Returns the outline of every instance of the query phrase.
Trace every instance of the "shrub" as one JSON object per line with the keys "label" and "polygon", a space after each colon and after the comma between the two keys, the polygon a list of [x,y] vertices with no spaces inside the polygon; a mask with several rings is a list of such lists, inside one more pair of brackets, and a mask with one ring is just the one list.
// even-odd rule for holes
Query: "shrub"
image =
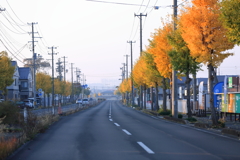
{"label": "shrub", "polygon": [[196,122],[197,120],[197,119],[193,117],[190,117],[185,119],[188,120],[190,122]]}
{"label": "shrub", "polygon": [[161,115],[170,115],[171,114],[171,110],[166,109],[166,110],[165,112],[162,108],[158,110],[158,114]]}
{"label": "shrub", "polygon": [[17,146],[18,144],[18,142],[16,138],[13,138],[6,140],[3,138],[1,138],[0,141],[0,160],[3,160],[12,153]]}
{"label": "shrub", "polygon": [[178,118],[182,119],[183,117],[183,115],[182,114],[178,114]]}
{"label": "shrub", "polygon": [[218,123],[219,127],[224,128],[225,128],[225,120],[221,119],[217,121],[219,122]]}
{"label": "shrub", "polygon": [[27,138],[32,139],[38,131],[38,127],[39,123],[37,116],[38,115],[33,114],[30,110],[27,110],[27,118],[25,122],[25,120],[22,114],[21,116],[20,114],[19,119],[20,125]]}
{"label": "shrub", "polygon": [[7,101],[0,103],[0,118],[4,118],[2,117],[6,116],[2,123],[5,124],[9,124],[9,125],[13,124],[17,124],[18,122],[19,110],[20,110],[15,104],[15,103]]}

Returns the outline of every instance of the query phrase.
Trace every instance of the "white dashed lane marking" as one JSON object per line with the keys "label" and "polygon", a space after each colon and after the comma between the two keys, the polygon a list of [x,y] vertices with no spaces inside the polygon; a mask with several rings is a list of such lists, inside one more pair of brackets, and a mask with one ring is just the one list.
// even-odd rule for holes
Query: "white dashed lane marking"
{"label": "white dashed lane marking", "polygon": [[137,142],[144,150],[150,154],[156,154],[154,152],[143,143],[141,142]]}
{"label": "white dashed lane marking", "polygon": [[123,131],[128,135],[133,135],[131,133],[124,129],[121,130]]}
{"label": "white dashed lane marking", "polygon": [[120,125],[118,123],[114,123],[115,125],[119,127]]}

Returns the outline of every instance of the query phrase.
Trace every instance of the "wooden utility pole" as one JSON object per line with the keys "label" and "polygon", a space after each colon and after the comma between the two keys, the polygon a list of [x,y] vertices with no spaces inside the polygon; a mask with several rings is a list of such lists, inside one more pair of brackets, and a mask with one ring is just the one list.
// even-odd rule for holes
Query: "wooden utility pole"
{"label": "wooden utility pole", "polygon": [[133,62],[132,47],[132,43],[135,43],[135,41],[133,42],[134,41],[129,41],[126,43],[130,43],[131,49],[131,101],[132,99],[131,104],[132,108],[134,104],[134,95],[133,97],[134,93],[133,78]]}
{"label": "wooden utility pole", "polygon": [[[135,16],[137,16],[140,20],[140,57],[142,54],[142,16],[147,16],[147,14],[143,15],[141,12],[140,15],[136,15],[136,13]],[[143,86],[140,86],[140,107],[143,108]]]}
{"label": "wooden utility pole", "polygon": [[55,106],[54,103],[54,93],[55,95],[54,90],[54,55],[58,54],[56,53],[54,53],[54,49],[58,49],[57,48],[53,46],[48,48],[49,49],[51,49],[52,53],[47,53],[50,55],[52,55],[52,102],[53,110],[53,114],[55,114],[54,111],[55,113],[54,106]]}

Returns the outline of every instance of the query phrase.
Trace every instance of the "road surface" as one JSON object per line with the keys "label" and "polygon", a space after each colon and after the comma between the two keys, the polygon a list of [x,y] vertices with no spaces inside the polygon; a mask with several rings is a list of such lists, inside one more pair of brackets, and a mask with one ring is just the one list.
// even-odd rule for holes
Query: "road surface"
{"label": "road surface", "polygon": [[123,106],[119,101],[108,100],[103,102],[99,105],[88,109],[62,118],[52,126],[44,133],[38,135],[34,140],[29,142],[19,149],[14,155],[9,158],[11,160],[194,160],[240,160],[240,141],[236,139],[213,132],[194,128],[179,124],[173,123],[147,115],[128,107]]}

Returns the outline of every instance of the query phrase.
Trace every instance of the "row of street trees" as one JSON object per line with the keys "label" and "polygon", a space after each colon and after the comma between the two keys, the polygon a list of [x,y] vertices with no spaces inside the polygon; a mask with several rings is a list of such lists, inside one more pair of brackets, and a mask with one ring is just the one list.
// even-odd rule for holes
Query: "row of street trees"
{"label": "row of street trees", "polygon": [[[0,88],[1,94],[6,95],[3,97],[6,97],[7,93],[7,86],[10,86],[13,82],[13,75],[15,71],[15,69],[13,65],[12,67],[11,60],[12,60],[5,51],[1,51],[3,52],[0,52]],[[80,83],[78,84],[73,84],[73,87],[71,82],[66,81],[60,81],[58,78],[54,79],[54,86],[55,94],[58,94],[64,96],[68,96],[72,94],[75,95],[79,96],[82,92],[82,88]],[[43,71],[41,73],[41,69],[39,66],[37,72],[36,77],[36,89],[40,89],[40,88],[47,94],[52,93],[52,78],[50,75]],[[46,63],[47,62],[42,62],[40,63],[39,63],[43,70],[50,67],[48,66],[51,65]],[[91,92],[87,89],[84,89],[84,94],[88,96]],[[31,63],[32,61],[24,66],[27,67],[32,67]],[[42,65],[45,64],[45,63],[48,65]]]}
{"label": "row of street trees", "polygon": [[[210,95],[210,101],[211,115],[213,124],[217,124],[217,119],[215,109],[213,105],[213,94],[212,89],[214,80],[217,81],[215,74],[214,68],[216,68],[228,57],[233,54],[227,52],[235,46],[240,44],[240,20],[239,16],[240,8],[240,4],[239,0],[192,0],[192,4],[187,4],[181,11],[176,20],[167,20],[163,23],[163,27],[155,30],[155,31],[152,35],[148,45],[140,58],[136,62],[130,79],[123,81],[119,88],[122,93],[130,92],[130,83],[125,83],[133,79],[135,88],[138,88],[143,85],[144,88],[155,87],[158,94],[157,87],[163,87],[163,109],[166,110],[166,89],[171,87],[172,69],[177,70],[179,79],[182,75],[186,77],[187,93],[187,99],[188,117],[191,117],[190,100],[190,84],[191,80],[190,75],[196,78],[196,74],[201,68],[201,64],[208,66],[208,92]],[[174,29],[173,21],[177,22],[177,29]],[[158,109],[158,104],[156,103],[156,109]]]}
{"label": "row of street trees", "polygon": [[[71,82],[67,81],[61,81],[57,78],[55,79],[54,80],[54,90],[55,94],[58,94],[62,96],[68,96],[72,94],[78,96],[82,93],[85,95],[90,95],[90,91],[91,90],[82,88],[80,83],[76,83],[72,84]],[[50,75],[44,72],[38,72],[36,75],[36,89],[42,88],[41,89],[47,94],[52,93],[52,84],[51,79],[52,79]],[[83,92],[82,91],[82,89],[84,89]]]}
{"label": "row of street trees", "polygon": [[11,60],[8,56],[7,52],[3,51],[1,52],[0,53],[0,90],[5,97],[6,97],[7,93],[7,86],[11,85],[13,82],[13,76],[15,69],[11,64]]}

